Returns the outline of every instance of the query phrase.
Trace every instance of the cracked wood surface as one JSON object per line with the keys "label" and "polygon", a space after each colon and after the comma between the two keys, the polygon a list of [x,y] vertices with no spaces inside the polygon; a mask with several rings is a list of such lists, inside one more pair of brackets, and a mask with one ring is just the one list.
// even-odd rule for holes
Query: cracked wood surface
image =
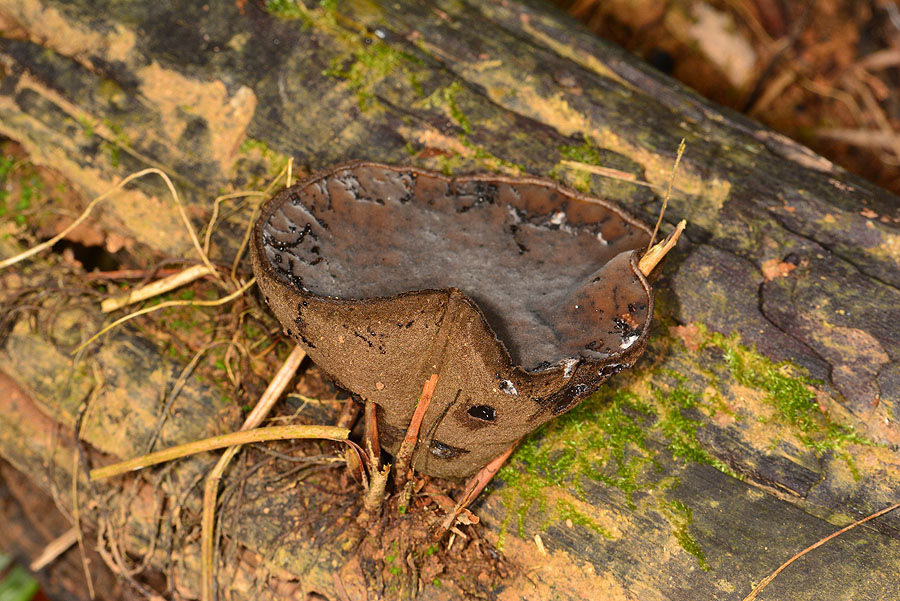
{"label": "cracked wood surface", "polygon": [[[287,155],[308,171],[356,158],[450,170],[548,175],[616,202],[652,222],[660,200],[652,189],[579,171],[563,161],[576,160],[618,170],[659,186],[665,184],[680,138],[688,149],[675,182],[667,222],[687,218],[689,229],[657,279],[657,326],[645,359],[609,386],[650,400],[684,386],[709,402],[677,410],[693,421],[701,448],[742,479],[705,464],[685,461],[667,432],[648,420],[645,450],[632,443],[625,454],[653,453],[633,492],[588,478],[543,489],[548,499],[523,511],[522,538],[516,532],[514,487],[499,483],[476,509],[521,573],[489,593],[496,598],[583,598],[586,589],[617,599],[738,599],[786,558],[836,529],[895,501],[900,477],[900,201],[750,120],[720,109],[533,2],[337,3],[337,7],[271,14],[256,3],[108,3],[2,0],[0,4],[0,133],[21,142],[34,161],[61,172],[87,199],[106,191],[119,177],[151,165],[171,174],[198,224],[204,221],[219,190],[242,189],[277,171]],[[0,346],[0,368],[6,375],[0,411],[0,454],[71,506],[72,432],[98,451],[124,458],[144,452],[166,394],[182,368],[147,331],[123,330],[98,344],[78,365],[71,362],[67,350],[100,327],[103,315],[82,297],[56,304],[60,329],[53,337],[21,318]],[[297,496],[252,479],[234,528],[243,546],[231,547],[222,579],[235,585],[235,598],[279,597],[260,571],[336,599],[335,573],[350,583],[345,551],[324,541],[327,528]],[[882,599],[900,596],[900,516],[889,514],[816,550],[771,583],[761,599]],[[851,427],[872,443],[815,449],[766,402],[767,393],[739,380],[722,345],[694,343],[685,329],[695,324],[739,339],[773,361],[789,361],[818,381],[810,388],[829,422]],[[190,246],[160,183],[146,180],[103,207],[95,227],[123,235],[147,261],[188,254]],[[183,496],[210,461],[198,457],[125,488],[92,490],[100,511],[127,507],[130,515],[122,544],[140,556],[163,498]],[[179,418],[167,420],[160,443],[175,444],[237,427],[239,410],[204,383],[191,377],[178,397]],[[196,589],[196,544],[174,537],[164,539],[149,562],[177,576],[179,592],[189,598]],[[214,238],[213,258],[231,259],[241,237],[247,211],[228,216]],[[30,285],[78,277],[58,261],[43,257],[17,272]],[[567,523],[553,507],[562,498],[603,528]],[[449,599],[463,595],[457,588],[424,587],[422,598]],[[541,555],[530,538],[538,531],[550,555]],[[535,437],[537,447],[556,444],[551,432]],[[13,254],[15,245],[4,239],[1,255]]]}

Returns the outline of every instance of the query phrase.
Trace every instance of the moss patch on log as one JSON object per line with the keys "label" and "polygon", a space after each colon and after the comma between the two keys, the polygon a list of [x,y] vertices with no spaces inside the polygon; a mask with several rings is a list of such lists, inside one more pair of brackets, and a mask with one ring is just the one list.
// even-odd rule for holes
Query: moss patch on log
{"label": "moss patch on log", "polygon": [[[778,441],[782,438],[799,441],[805,450],[820,459],[830,453],[844,460],[856,480],[860,477],[851,455],[852,445],[873,445],[849,424],[822,412],[816,397],[824,393],[823,384],[808,377],[803,369],[786,362],[776,363],[741,344],[738,336],[711,332],[701,325],[693,328],[685,345],[679,344],[678,333],[660,336],[653,342],[657,363],[650,358],[607,384],[601,391],[524,441],[508,464],[498,472],[503,485],[499,489],[506,513],[501,526],[501,546],[509,529],[522,538],[528,538],[528,528],[542,530],[560,522],[585,527],[607,538],[619,538],[620,532],[613,533],[597,519],[595,503],[576,503],[586,497],[588,485],[607,487],[631,512],[656,514],[671,524],[673,537],[686,552],[695,557],[701,569],[710,570],[710,563],[696,539],[691,536],[692,508],[670,495],[678,488],[683,468],[691,464],[708,465],[735,478],[745,479],[740,467],[729,464],[729,456],[711,443],[704,430],[715,427],[720,420],[759,422],[772,437],[767,452],[779,457]],[[729,403],[741,395],[750,400],[736,409]],[[708,367],[709,360],[716,362],[715,369]]]}

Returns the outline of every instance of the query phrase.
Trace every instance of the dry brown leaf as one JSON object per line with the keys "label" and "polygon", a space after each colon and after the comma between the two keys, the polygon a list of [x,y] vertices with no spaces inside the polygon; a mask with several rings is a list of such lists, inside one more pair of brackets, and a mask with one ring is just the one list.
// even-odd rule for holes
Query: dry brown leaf
{"label": "dry brown leaf", "polygon": [[770,281],[778,277],[785,277],[798,266],[792,263],[779,261],[778,259],[771,259],[764,262],[761,267],[762,273],[766,282]]}
{"label": "dry brown leaf", "polygon": [[681,339],[685,347],[692,351],[698,351],[701,336],[700,334],[699,327],[694,323],[693,323],[682,326],[673,326],[669,328],[669,333],[673,336]]}

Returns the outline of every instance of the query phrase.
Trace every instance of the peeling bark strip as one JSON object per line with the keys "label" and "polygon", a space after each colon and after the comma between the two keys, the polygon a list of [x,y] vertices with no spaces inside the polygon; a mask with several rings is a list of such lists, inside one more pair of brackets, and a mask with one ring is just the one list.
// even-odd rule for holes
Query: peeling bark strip
{"label": "peeling bark strip", "polygon": [[[13,0],[0,3],[0,133],[20,141],[36,164],[52,166],[89,200],[129,173],[155,165],[171,175],[193,220],[206,221],[217,191],[250,188],[281,170],[289,155],[308,172],[356,158],[456,173],[479,171],[556,177],[572,187],[615,202],[648,222],[654,221],[680,138],[688,148],[675,179],[667,219],[690,221],[679,245],[659,268],[657,324],[683,327],[684,343],[664,326],[650,332],[646,362],[521,446],[500,473],[503,483],[474,510],[522,574],[482,595],[515,598],[739,599],[784,560],[838,528],[893,503],[900,484],[900,201],[786,139],[695,96],[534,2],[337,3],[335,8],[270,2],[174,2],[108,3]],[[53,433],[77,428],[85,445],[120,458],[142,454],[159,419],[160,401],[184,366],[167,355],[152,330],[115,332],[74,366],[68,352],[103,324],[99,306],[54,291],[83,277],[41,256],[0,275],[3,313],[16,319],[0,345],[0,368],[24,395],[0,395],[0,454],[71,506],[72,448]],[[284,598],[263,585],[263,570],[285,575],[281,582],[334,599],[359,583],[339,577],[349,553],[328,538],[342,515],[309,511],[328,503],[315,488],[267,492],[258,474],[247,480],[240,513],[225,499],[224,515],[234,515],[232,570],[220,570],[220,586],[241,598]],[[774,599],[899,598],[900,519],[891,513],[826,544],[801,560],[814,581],[787,568],[765,591]],[[161,529],[157,507],[198,506],[188,490],[206,464],[197,458],[184,461],[159,484],[140,475],[134,494],[110,491],[100,509],[130,518],[117,545],[136,558],[163,532],[149,564],[168,571],[185,597],[197,590],[198,554],[186,521]],[[116,196],[92,227],[121,235],[150,267],[165,256],[186,256],[191,245],[159,182],[146,181]],[[160,439],[176,445],[236,428],[241,411],[212,384],[188,377]],[[231,264],[250,211],[227,215],[213,237],[211,259]],[[441,588],[424,583],[422,598],[459,599],[465,594],[445,578]],[[54,318],[50,331],[22,317],[34,308]],[[0,256],[13,256],[15,238],[0,238]],[[599,173],[626,173],[645,187]],[[550,555],[540,555],[532,539],[537,532]],[[595,174],[571,165],[588,164],[606,169]],[[85,205],[61,208],[77,215]]]}

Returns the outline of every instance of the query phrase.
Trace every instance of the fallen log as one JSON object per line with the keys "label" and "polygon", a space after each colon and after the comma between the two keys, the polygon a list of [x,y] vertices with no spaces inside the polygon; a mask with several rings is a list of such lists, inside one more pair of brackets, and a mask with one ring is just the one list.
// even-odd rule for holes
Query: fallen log
{"label": "fallen log", "polygon": [[[6,228],[0,256],[11,256],[31,237],[141,168],[157,167],[171,176],[196,228],[207,222],[218,194],[261,187],[293,159],[295,173],[308,173],[351,158],[408,164],[455,173],[494,171],[546,176],[618,203],[652,223],[681,138],[688,146],[674,183],[666,222],[689,221],[681,243],[659,268],[655,329],[646,354],[633,371],[618,375],[594,398],[526,440],[475,508],[487,538],[514,568],[509,576],[465,585],[437,572],[421,585],[419,599],[453,599],[476,593],[493,598],[741,599],[784,560],[841,527],[896,502],[900,470],[900,201],[776,133],[706,101],[536,3],[292,3],[111,3],[8,0],[0,3],[0,133],[22,145],[33,163],[53,170],[72,191]],[[106,560],[130,578],[149,566],[166,573],[169,596],[193,599],[199,589],[198,482],[216,457],[202,456],[100,486],[87,483],[85,467],[237,429],[241,403],[250,402],[274,367],[269,357],[249,358],[239,387],[229,377],[225,357],[200,374],[179,377],[201,346],[244,327],[244,311],[275,332],[274,323],[249,295],[237,309],[182,309],[114,331],[73,358],[70,351],[102,326],[101,297],[80,267],[51,252],[2,272],[4,317],[0,350],[0,456],[75,509]],[[253,473],[245,466],[231,473],[222,507],[219,589],[234,598],[280,598],[311,592],[333,599],[362,597],[368,584],[353,550],[341,547],[340,520],[350,506],[335,505],[338,471],[326,463],[296,484],[269,467]],[[804,557],[771,583],[764,594],[770,599],[895,598],[900,594],[900,518],[893,512],[848,532]],[[197,256],[161,180],[141,179],[103,205],[89,224],[105,245],[115,235],[129,260],[150,269],[163,259]],[[224,212],[212,236],[211,259],[227,268],[238,253],[252,202]],[[391,572],[386,554],[380,594],[406,583],[410,568]],[[336,404],[301,404],[312,420],[336,420]],[[430,575],[425,554],[412,557],[417,570]],[[258,332],[235,339],[249,345],[268,338]],[[209,282],[196,290],[221,293]]]}

